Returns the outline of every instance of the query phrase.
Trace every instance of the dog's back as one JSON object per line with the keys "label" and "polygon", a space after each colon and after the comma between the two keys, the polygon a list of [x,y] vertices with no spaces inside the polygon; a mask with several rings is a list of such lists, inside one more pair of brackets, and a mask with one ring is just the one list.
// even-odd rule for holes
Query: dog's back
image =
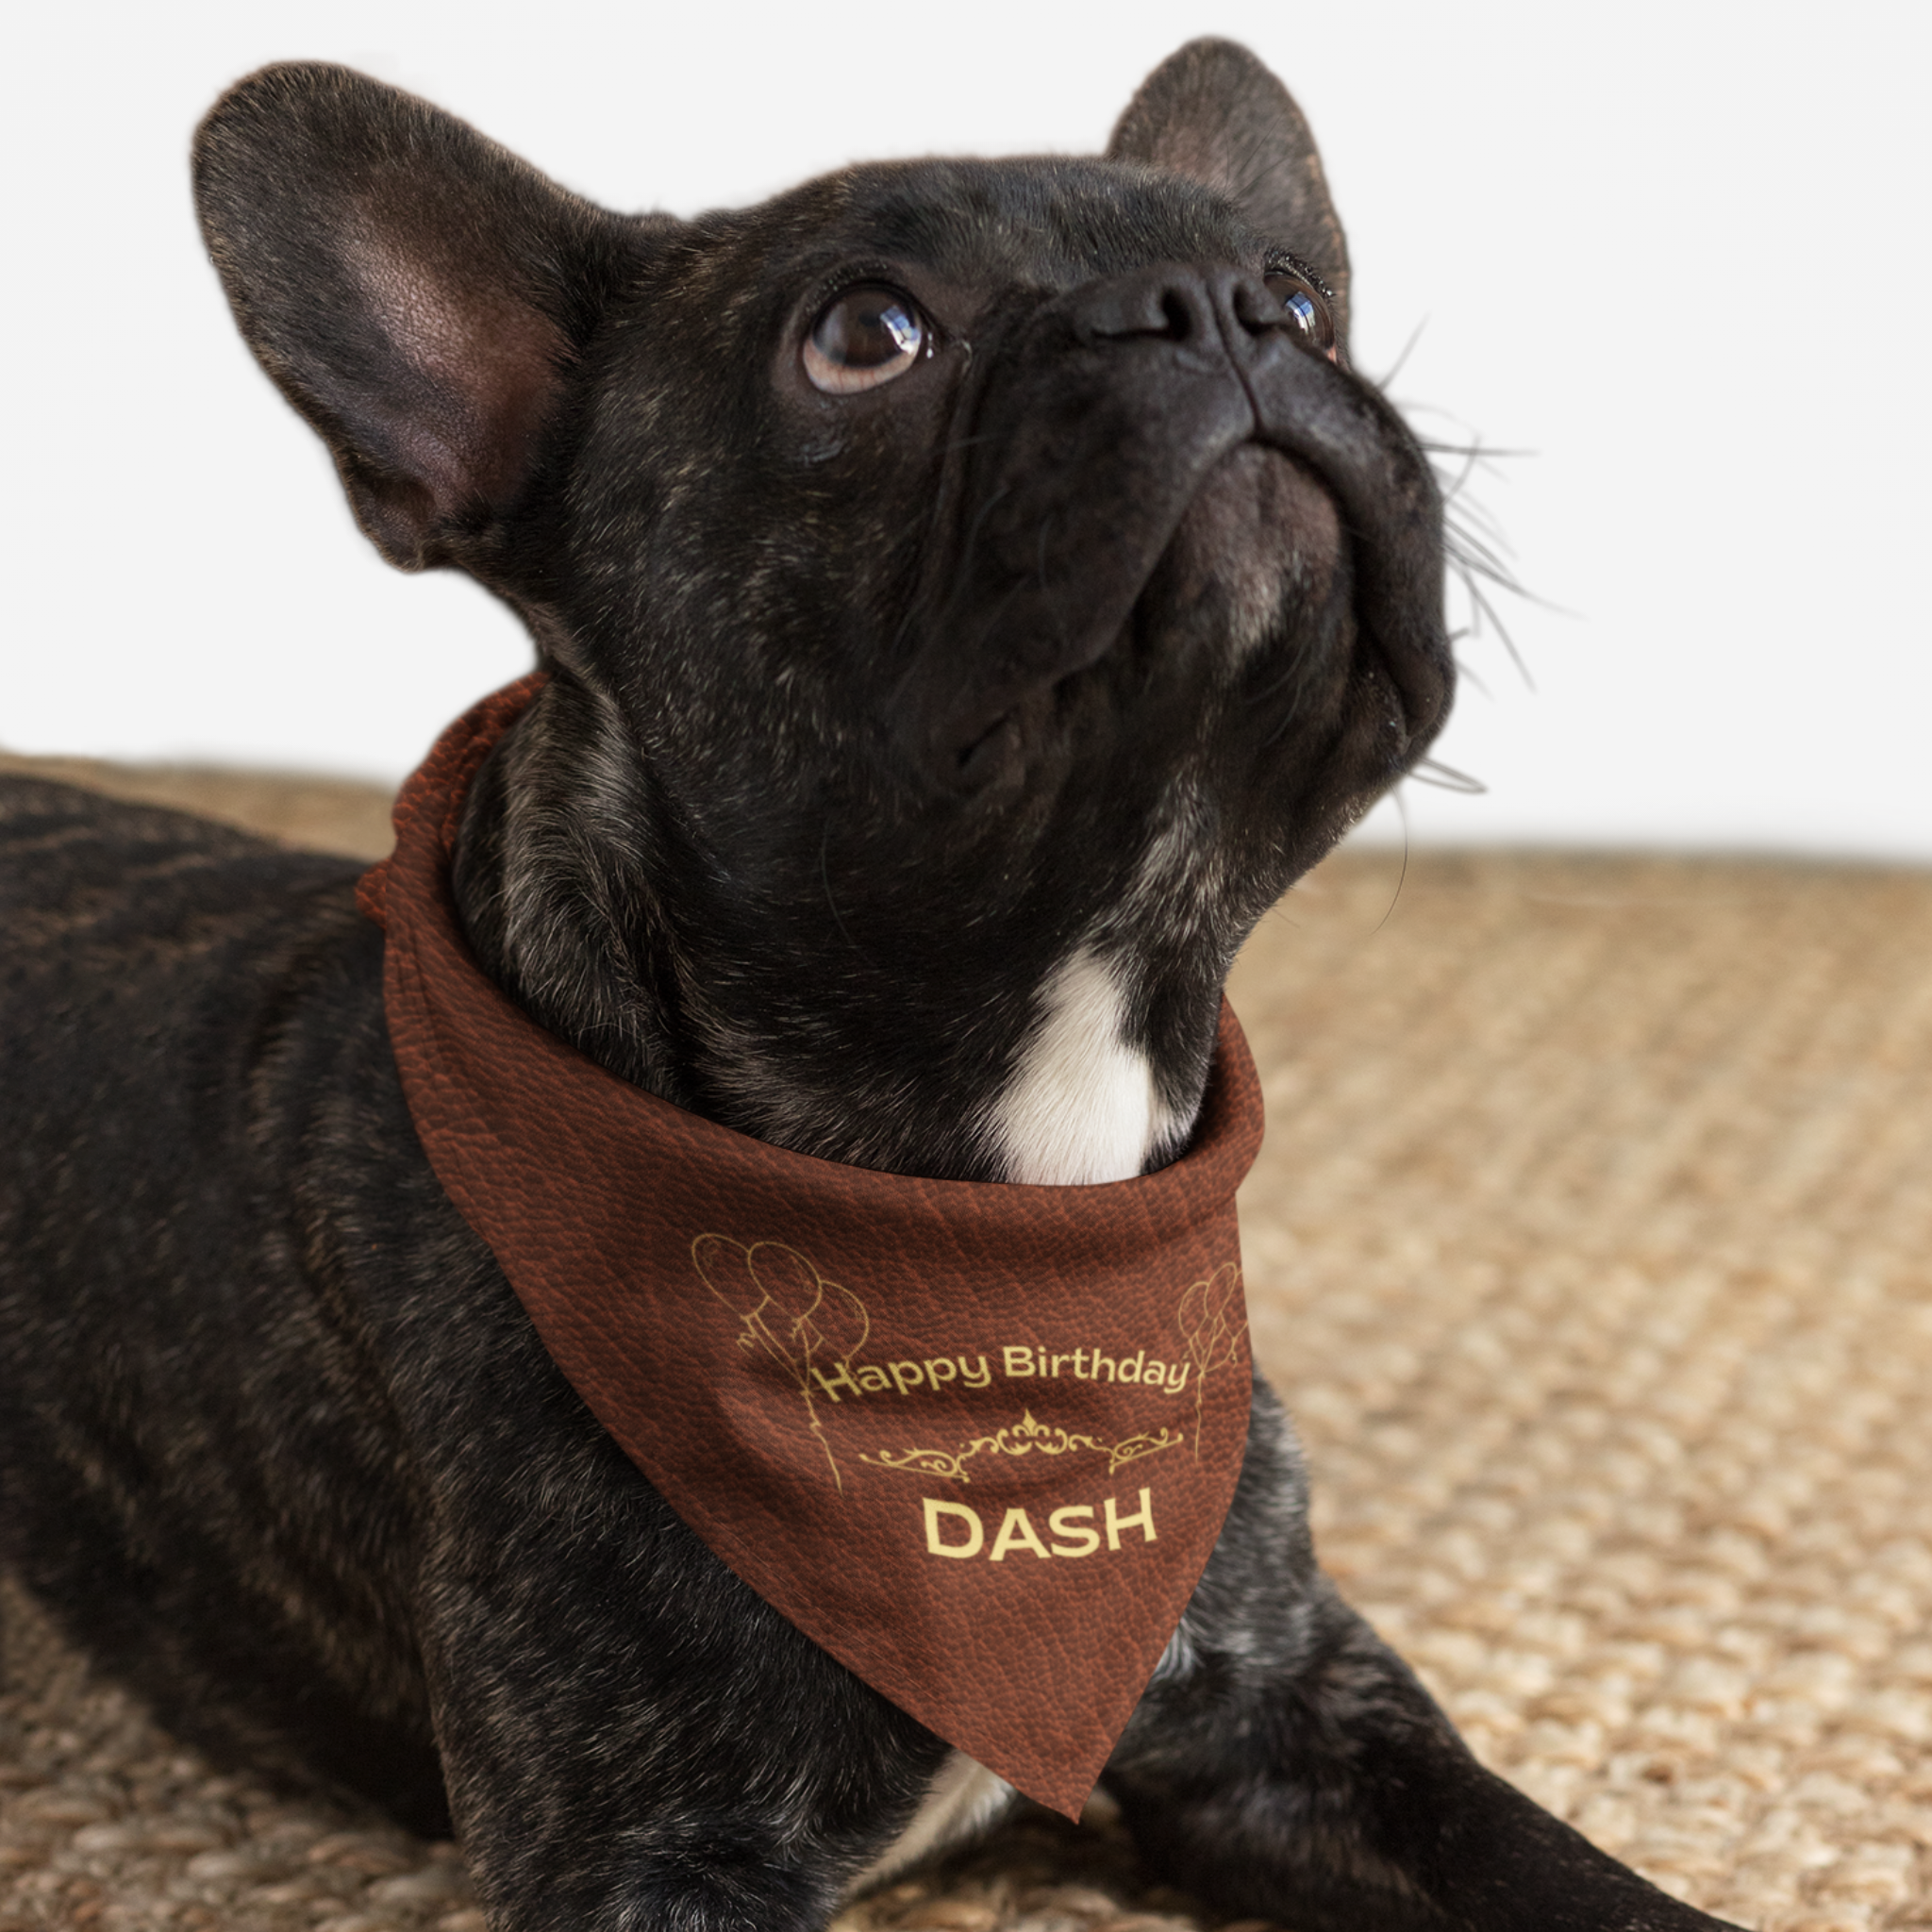
{"label": "dog's back", "polygon": [[[346,1657],[334,1618],[342,1595],[403,1567],[383,1550],[401,1531],[381,1479],[387,1448],[368,1428],[371,1394],[355,1345],[358,1313],[342,1308],[335,1332],[303,1282],[335,1223],[309,1208],[319,1170],[351,1177],[356,1158],[313,1154],[332,1141],[383,1165],[406,1137],[379,1020],[379,935],[354,911],[354,861],[295,852],[187,814],[108,801],[61,783],[0,779],[0,1128],[11,1152],[0,1176],[0,1560],[17,1569],[87,1645],[120,1663],[177,1728],[255,1759],[292,1763],[283,1731],[341,1735],[343,1762],[383,1762],[377,1791],[433,1820],[434,1765],[369,1723],[372,1683],[413,1731],[422,1725],[420,1671],[371,1650]],[[307,1471],[304,1511],[336,1515],[335,1535],[279,1549],[261,1531],[285,1509],[287,1485]],[[326,1119],[322,1095],[363,1095],[357,1123]],[[365,1079],[332,1079],[351,1061],[368,1061]],[[356,1554],[341,1564],[316,1563],[330,1547]]]}
{"label": "dog's back", "polygon": [[[8,1021],[0,1040],[0,1108],[20,1155],[2,1178],[7,1252],[55,1277],[66,1274],[83,1224],[94,1253],[108,1239],[130,1268],[160,1274],[205,1267],[210,1242],[224,1242],[220,1192],[242,1185],[226,1164],[252,1141],[249,1109],[264,1100],[259,1062],[285,1048],[291,1023],[317,1001],[353,1008],[367,1003],[380,952],[355,925],[350,863],[291,851],[185,813],[111,802],[66,785],[17,777],[0,780],[0,974]],[[192,1231],[180,1220],[184,1197],[203,1210]],[[191,1178],[192,1166],[208,1168],[206,1184]]]}

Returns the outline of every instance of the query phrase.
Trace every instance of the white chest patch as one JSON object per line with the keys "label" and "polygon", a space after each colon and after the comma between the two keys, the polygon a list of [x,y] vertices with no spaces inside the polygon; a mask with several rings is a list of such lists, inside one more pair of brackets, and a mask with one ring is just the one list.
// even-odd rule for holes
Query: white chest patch
{"label": "white chest patch", "polygon": [[849,1897],[942,1848],[974,1835],[994,1823],[1017,1796],[1011,1785],[962,1752],[951,1751],[909,1824],[894,1843],[853,1879],[845,1890]]}
{"label": "white chest patch", "polygon": [[1147,1057],[1123,1039],[1125,1000],[1114,972],[1100,954],[1083,946],[1058,967],[1039,995],[1043,1014],[1010,1079],[989,1108],[988,1136],[1002,1157],[1007,1181],[1037,1185],[1090,1185],[1138,1176],[1157,1145],[1173,1134],[1176,1124],[1158,1098]]}

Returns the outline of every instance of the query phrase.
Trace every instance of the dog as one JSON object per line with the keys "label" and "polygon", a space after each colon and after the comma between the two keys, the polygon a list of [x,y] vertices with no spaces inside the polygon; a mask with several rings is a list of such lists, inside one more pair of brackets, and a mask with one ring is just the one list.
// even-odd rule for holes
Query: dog
{"label": "dog", "polygon": [[[1281,84],[1241,48],[1202,40],[1151,75],[1099,158],[859,165],[736,214],[619,217],[579,200],[433,108],[341,68],[280,65],[240,82],[200,128],[193,167],[204,231],[244,337],[332,452],[359,524],[391,563],[466,569],[528,624],[544,674],[451,808],[448,891],[475,966],[520,1017],[644,1096],[791,1158],[1043,1198],[1158,1176],[1188,1153],[1211,1082],[1223,977],[1254,923],[1427,747],[1450,702],[1441,503],[1424,454],[1347,355],[1349,263],[1313,142]],[[0,1558],[177,1733],[282,1776],[332,1781],[424,1831],[456,1829],[493,1927],[821,1927],[855,1890],[990,1824],[1012,1790],[812,1641],[713,1554],[591,1410],[444,1181],[391,1042],[383,931],[357,909],[355,868],[191,819],[21,779],[5,787],[0,1224]],[[1213,1553],[1102,1774],[1149,1867],[1221,1913],[1338,1928],[1708,1927],[1478,1765],[1414,1678],[1321,1575],[1290,1424],[1257,1382]]]}

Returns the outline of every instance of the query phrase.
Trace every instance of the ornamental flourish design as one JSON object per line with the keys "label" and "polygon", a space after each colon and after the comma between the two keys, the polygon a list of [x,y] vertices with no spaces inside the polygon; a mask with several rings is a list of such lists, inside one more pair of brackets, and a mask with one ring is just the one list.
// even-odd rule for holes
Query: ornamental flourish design
{"label": "ornamental flourish design", "polygon": [[860,1460],[887,1468],[969,1484],[973,1476],[963,1464],[981,1454],[1019,1457],[1036,1453],[1052,1457],[1079,1452],[1107,1455],[1108,1475],[1126,1463],[1186,1443],[1186,1432],[1163,1426],[1158,1433],[1143,1432],[1112,1443],[1090,1436],[1038,1422],[1028,1408],[1019,1422],[971,1440],[952,1451],[920,1448],[861,1456]]}

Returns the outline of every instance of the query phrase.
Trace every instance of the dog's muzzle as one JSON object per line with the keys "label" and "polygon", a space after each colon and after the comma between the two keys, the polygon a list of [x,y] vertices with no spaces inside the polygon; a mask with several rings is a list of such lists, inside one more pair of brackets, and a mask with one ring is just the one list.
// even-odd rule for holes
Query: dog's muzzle
{"label": "dog's muzzle", "polygon": [[1419,744],[1431,736],[1446,707],[1452,677],[1443,624],[1441,502],[1427,461],[1392,408],[1367,386],[1304,344],[1293,318],[1258,275],[1169,265],[1091,285],[1045,304],[1021,327],[974,397],[958,444],[968,451],[956,542],[937,562],[924,636],[895,693],[893,713],[908,758],[937,784],[974,786],[982,750],[1028,699],[1101,660],[1127,632],[1137,602],[1207,479],[1242,444],[1255,443],[1292,460],[1333,496],[1351,566],[1356,626],[1399,695],[1406,738]]}

